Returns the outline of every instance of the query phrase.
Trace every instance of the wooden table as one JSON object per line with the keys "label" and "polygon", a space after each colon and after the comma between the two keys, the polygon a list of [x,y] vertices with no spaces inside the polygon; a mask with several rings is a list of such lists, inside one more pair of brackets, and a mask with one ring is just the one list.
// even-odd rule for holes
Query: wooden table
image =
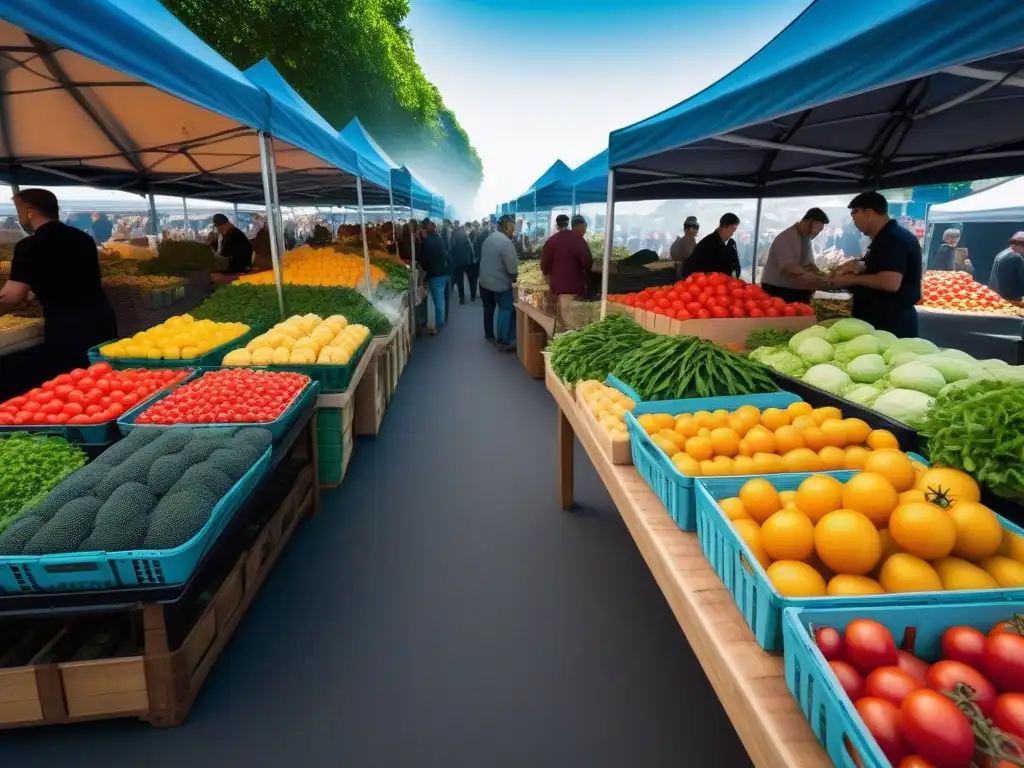
{"label": "wooden table", "polygon": [[519,359],[529,374],[535,378],[544,378],[544,363],[542,355],[548,340],[555,332],[555,318],[546,314],[529,303],[517,302],[515,306],[516,313],[517,351]]}
{"label": "wooden table", "polygon": [[782,657],[762,651],[725,588],[701,552],[696,533],[680,532],[661,502],[632,466],[615,466],[608,461],[587,430],[570,392],[546,365],[545,382],[558,407],[558,466],[562,507],[569,510],[573,505],[573,467],[574,437],[579,440],[609,492],[627,526],[755,765],[783,768],[831,765],[828,758],[785,685]]}

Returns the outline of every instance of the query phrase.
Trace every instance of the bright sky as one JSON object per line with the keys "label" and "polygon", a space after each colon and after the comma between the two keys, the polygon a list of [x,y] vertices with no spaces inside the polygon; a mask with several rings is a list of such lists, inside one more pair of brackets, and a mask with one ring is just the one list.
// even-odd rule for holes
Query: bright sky
{"label": "bright sky", "polygon": [[470,136],[484,163],[484,180],[472,211],[460,211],[462,219],[494,212],[495,206],[521,194],[558,158],[573,168],[606,148],[609,132],[661,111],[708,86],[756,52],[807,6],[809,0],[731,0],[727,3],[696,0],[521,0],[513,4],[488,0],[413,0],[408,25],[414,36],[417,59]]}

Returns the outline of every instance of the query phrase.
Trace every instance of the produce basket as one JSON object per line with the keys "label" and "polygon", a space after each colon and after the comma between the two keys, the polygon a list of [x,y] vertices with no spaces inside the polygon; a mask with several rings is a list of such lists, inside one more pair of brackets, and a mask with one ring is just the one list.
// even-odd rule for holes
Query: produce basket
{"label": "produce basket", "polygon": [[[321,394],[335,394],[347,391],[353,375],[369,345],[374,337],[368,336],[354,352],[348,363],[342,364],[305,364],[257,365],[239,366],[255,370],[264,370],[272,372],[296,372],[306,375],[314,382],[319,384]],[[219,359],[213,366],[223,367]]]}
{"label": "produce basket", "polygon": [[[276,444],[288,431],[297,415],[306,409],[314,406],[319,393],[319,385],[315,382],[309,382],[295,397],[291,403],[277,419],[271,422],[221,423],[141,424],[137,424],[136,420],[141,413],[158,401],[166,397],[177,388],[199,376],[194,376],[162,392],[148,402],[130,410],[117,420],[117,426],[122,435],[127,435],[134,429],[172,429],[214,427],[257,427],[269,430]],[[204,372],[199,372],[200,377]]]}
{"label": "produce basket", "polygon": [[[974,590],[905,593],[850,597],[785,598],[775,588],[753,553],[736,531],[716,500],[735,496],[750,477],[700,477],[697,486],[697,532],[703,553],[732,595],[737,606],[761,647],[768,651],[777,651],[783,648],[782,613],[785,608],[804,608],[855,605],[862,611],[893,605],[945,604],[959,602],[975,604],[989,601],[996,594],[1014,597],[1024,603],[1024,589]],[[765,476],[777,490],[795,490],[811,473],[794,473]],[[812,473],[831,476],[843,482],[855,475],[855,471]],[[1024,530],[999,515],[1002,526],[1018,534],[1024,534]],[[920,457],[909,453],[912,460],[923,461]]]}
{"label": "produce basket", "polygon": [[256,331],[252,329],[235,339],[213,349],[197,358],[170,360],[163,359],[155,360],[143,358],[112,358],[101,355],[100,348],[117,340],[106,341],[88,350],[88,357],[90,364],[103,361],[109,363],[112,368],[120,370],[131,368],[170,368],[193,367],[218,367],[224,355],[239,345],[243,346],[256,335]]}
{"label": "produce basket", "polygon": [[[784,392],[765,394],[693,399],[644,403],[638,401],[632,413],[625,414],[625,419],[630,436],[632,458],[637,470],[658,497],[681,530],[692,531],[697,529],[697,509],[695,497],[695,478],[681,473],[663,451],[657,447],[635,417],[647,413],[668,413],[674,416],[705,410],[713,411],[719,409],[735,410],[744,405],[752,405],[759,408],[784,408],[801,398]],[[629,390],[623,392],[635,400]]]}
{"label": "produce basket", "polygon": [[76,591],[117,587],[183,583],[190,577],[196,566],[238,510],[260,483],[270,466],[272,449],[268,447],[265,452],[214,507],[205,525],[189,541],[174,549],[162,550],[136,550],[121,552],[82,552],[37,556],[0,556],[0,590],[10,593]]}
{"label": "produce basket", "polygon": [[867,729],[836,677],[815,644],[813,632],[816,627],[830,627],[842,632],[851,620],[865,618],[880,622],[890,631],[900,647],[909,630],[913,630],[913,646],[904,648],[926,658],[939,658],[941,637],[946,628],[955,624],[970,626],[986,634],[998,621],[1005,620],[1021,609],[1021,600],[994,591],[988,600],[975,602],[951,601],[942,605],[916,605],[844,607],[815,609],[789,608],[785,610],[783,620],[785,674],[787,686],[799,705],[816,736],[825,748],[832,763],[839,768],[889,768],[890,764]]}

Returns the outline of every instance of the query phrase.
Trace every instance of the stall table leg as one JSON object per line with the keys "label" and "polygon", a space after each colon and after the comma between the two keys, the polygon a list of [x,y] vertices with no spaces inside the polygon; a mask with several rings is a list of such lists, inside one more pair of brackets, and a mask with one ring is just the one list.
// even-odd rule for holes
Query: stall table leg
{"label": "stall table leg", "polygon": [[574,505],[574,453],[575,437],[573,427],[560,407],[557,411],[558,429],[558,462],[560,497],[563,510],[570,510]]}

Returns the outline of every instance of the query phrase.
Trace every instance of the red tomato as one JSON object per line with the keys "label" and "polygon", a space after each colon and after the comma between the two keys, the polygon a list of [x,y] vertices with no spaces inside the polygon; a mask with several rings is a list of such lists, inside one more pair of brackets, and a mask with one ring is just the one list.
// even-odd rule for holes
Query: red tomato
{"label": "red tomato", "polygon": [[682,320],[690,320],[691,316],[690,312],[685,309],[677,311],[677,319]]}
{"label": "red tomato", "polygon": [[73,378],[68,374],[60,374],[52,380],[59,385],[64,385],[73,384]]}
{"label": "red tomato", "polygon": [[891,634],[883,625],[875,621],[866,619],[857,619],[849,623],[844,633],[844,638],[847,660],[864,675],[879,667],[897,665],[898,658],[896,646]]}
{"label": "red tomato", "polygon": [[84,391],[88,391],[96,386],[96,381],[91,376],[85,376],[80,378],[77,383],[78,387]]}
{"label": "red tomato", "polygon": [[863,697],[856,701],[855,707],[863,722],[890,763],[897,764],[908,752],[908,746],[901,731],[901,710],[890,702],[874,697]]}
{"label": "red tomato", "polygon": [[899,650],[898,654],[897,666],[915,678],[923,688],[927,686],[927,677],[930,665],[907,651]]}
{"label": "red tomato", "polygon": [[770,307],[765,310],[765,316],[774,318],[776,317],[780,317],[781,315],[780,311],[774,307]]}
{"label": "red tomato", "polygon": [[924,687],[914,676],[895,666],[878,667],[865,678],[865,692],[867,696],[880,698],[899,706],[909,693]]}
{"label": "red tomato", "polygon": [[749,316],[753,318],[754,317],[764,317],[764,312],[760,309],[756,307],[749,309]]}
{"label": "red tomato", "polygon": [[997,695],[995,688],[990,681],[973,667],[958,661],[942,660],[931,666],[928,675],[928,687],[941,692],[952,692],[958,683],[964,683],[974,691],[974,701],[985,716],[989,717],[993,711]]}
{"label": "red tomato", "polygon": [[816,630],[815,635],[815,642],[819,650],[827,661],[839,660],[843,660],[845,656],[842,637],[836,629],[829,627],[823,627]]}
{"label": "red tomato", "polygon": [[1024,741],[1024,693],[1004,693],[997,698],[991,718],[995,726],[1004,732]]}
{"label": "red tomato", "polygon": [[111,365],[107,362],[98,362],[93,364],[87,369],[88,373],[94,376],[98,376],[106,374],[112,370]]}
{"label": "red tomato", "polygon": [[54,415],[61,412],[63,407],[63,404],[61,400],[56,398],[44,404],[40,410],[40,412],[48,415]]}
{"label": "red tomato", "polygon": [[905,739],[916,753],[939,768],[957,768],[970,765],[975,749],[975,740],[971,723],[950,699],[935,690],[921,689],[908,694],[900,708],[902,733]]}
{"label": "red tomato", "polygon": [[701,308],[697,313],[697,317],[701,319],[708,319],[711,317],[711,313],[707,309]]}
{"label": "red tomato", "polygon": [[973,628],[965,626],[956,626],[948,628],[943,634],[941,641],[941,652],[944,659],[959,661],[978,669],[982,667],[986,637],[983,633]]}
{"label": "red tomato", "polygon": [[85,416],[90,417],[103,411],[98,405],[94,404],[89,404],[85,410]]}
{"label": "red tomato", "polygon": [[84,409],[80,403],[68,402],[63,405],[62,411],[69,416],[74,416],[82,413]]}
{"label": "red tomato", "polygon": [[856,701],[864,696],[865,691],[864,684],[864,678],[849,663],[838,660],[829,661],[829,665],[839,681],[840,685],[852,701]]}
{"label": "red tomato", "polygon": [[1019,634],[1016,625],[1013,621],[1002,621],[996,623],[989,632],[989,636],[999,633],[1004,633]]}
{"label": "red tomato", "polygon": [[85,403],[86,399],[85,395],[80,389],[75,389],[66,396],[66,402]]}
{"label": "red tomato", "polygon": [[988,678],[1002,692],[1024,693],[1024,637],[1007,631],[998,631],[988,637],[985,647],[985,657],[982,668]]}
{"label": "red tomato", "polygon": [[912,756],[905,757],[899,764],[898,768],[936,768],[935,764],[928,761],[919,755],[910,755]]}

